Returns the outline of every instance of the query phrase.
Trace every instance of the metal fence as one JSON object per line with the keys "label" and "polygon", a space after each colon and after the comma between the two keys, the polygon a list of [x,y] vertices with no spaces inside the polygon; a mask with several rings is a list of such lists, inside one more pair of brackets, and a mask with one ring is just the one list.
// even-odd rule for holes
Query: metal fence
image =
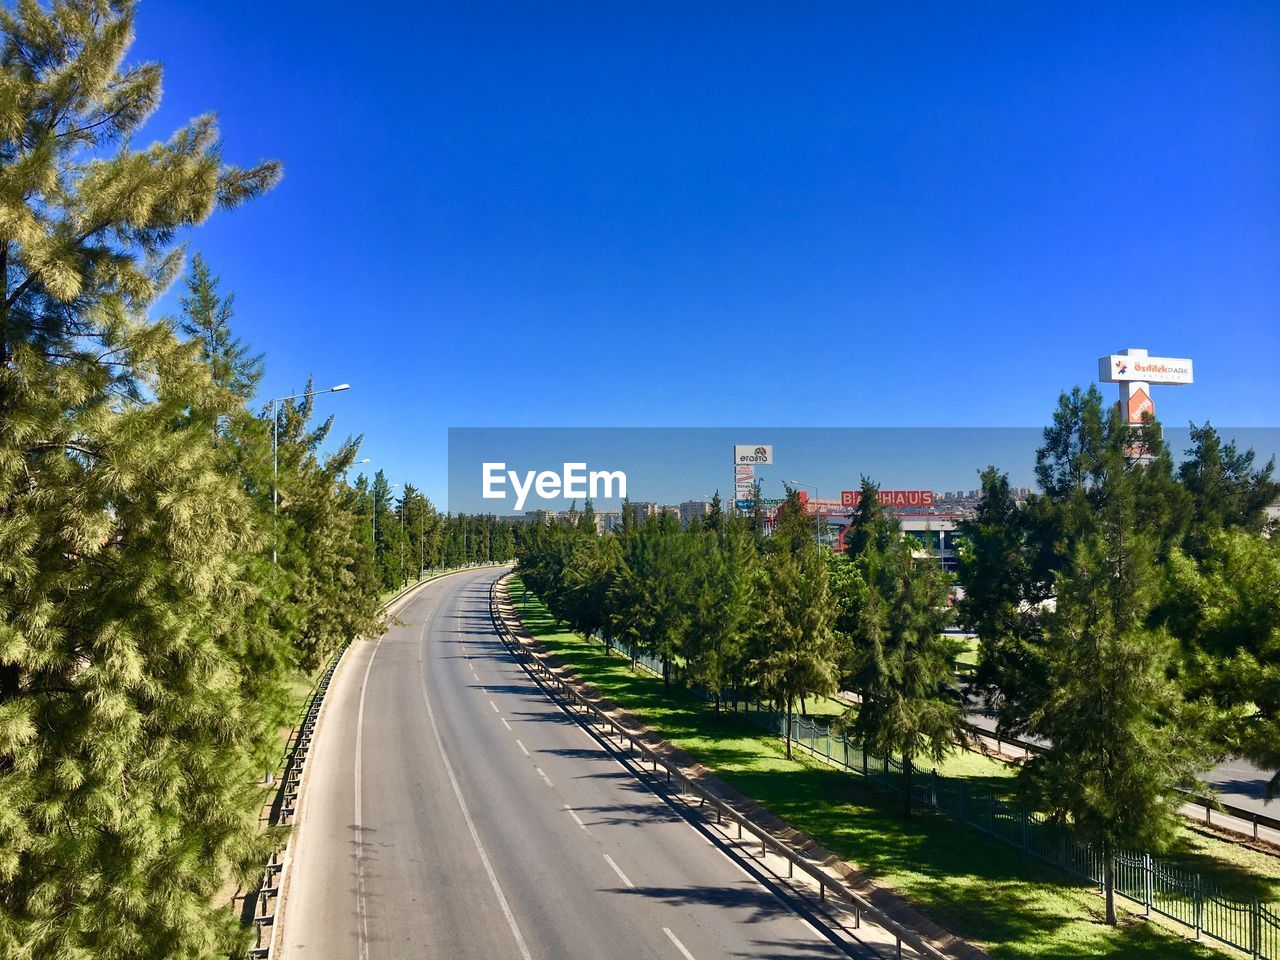
{"label": "metal fence", "polygon": [[[1231,899],[1199,875],[1177,869],[1147,854],[1122,851],[1115,856],[1116,893],[1144,908],[1192,928],[1198,938],[1203,935],[1241,950],[1257,960],[1280,960],[1280,909],[1275,904]],[[912,801],[955,819],[1077,877],[1102,885],[1104,866],[1103,854],[1077,837],[1068,825],[961,780],[916,768],[911,785]],[[902,764],[892,757],[869,754],[864,748],[815,718],[792,715],[791,742],[827,762],[886,788],[901,791]],[[786,715],[750,697],[732,696],[720,698],[721,709],[735,710],[780,737],[786,737]],[[612,649],[661,677],[662,660],[624,642],[611,644]],[[696,685],[685,683],[685,688],[708,700],[710,693]]]}

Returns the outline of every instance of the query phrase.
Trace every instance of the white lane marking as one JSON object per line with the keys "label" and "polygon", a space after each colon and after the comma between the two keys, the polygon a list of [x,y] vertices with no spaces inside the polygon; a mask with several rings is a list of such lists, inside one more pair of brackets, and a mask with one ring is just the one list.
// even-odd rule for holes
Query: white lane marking
{"label": "white lane marking", "polygon": [[604,858],[617,875],[628,888],[634,889],[634,885],[619,867],[609,854],[603,854]]}
{"label": "white lane marking", "polygon": [[381,635],[376,642],[367,664],[361,687],[355,736],[354,773],[354,816],[357,835],[357,844],[355,853],[356,869],[357,929],[360,960],[368,960],[368,931],[365,878],[364,871],[362,808],[362,748],[364,712],[369,676],[382,639]]}
{"label": "white lane marking", "polygon": [[489,700],[489,705],[493,708],[494,712],[500,715],[500,711],[496,704],[491,700]]}
{"label": "white lane marking", "polygon": [[540,777],[541,777],[548,787],[553,787],[552,782],[544,771],[539,767],[535,767],[535,769]]}
{"label": "white lane marking", "polygon": [[[423,675],[420,687],[429,722],[448,777],[480,859],[512,933],[523,960],[533,960],[477,831],[454,770],[446,752],[434,715]],[[425,643],[425,622],[419,643]]]}
{"label": "white lane marking", "polygon": [[528,750],[520,739],[517,739],[516,742],[519,747],[526,756],[531,756]]}
{"label": "white lane marking", "polygon": [[[674,812],[682,823],[709,846],[714,847],[732,868],[753,884],[762,886],[820,942],[830,942],[829,938],[790,901],[750,872],[728,852],[735,845],[728,835],[716,834],[721,838],[719,843],[701,830],[693,820],[676,810],[649,780],[642,767],[633,767],[624,762],[617,752],[619,748],[613,745],[607,734],[593,735],[588,725],[562,702],[539,685],[547,702],[556,710],[573,721],[573,725],[606,757],[621,770],[633,778],[662,806]],[[687,797],[677,794],[676,803],[687,810],[693,809]],[[520,666],[522,673],[537,684],[536,678],[527,668]],[[714,823],[703,823],[709,834],[714,831]],[[775,879],[785,887],[789,886],[785,880],[775,875]],[[528,755],[522,743],[517,741],[523,751]]]}
{"label": "white lane marking", "polygon": [[566,804],[564,807],[578,826],[585,831],[589,829],[587,827],[578,814],[573,808]]}
{"label": "white lane marking", "polygon": [[685,960],[696,960],[691,953],[682,943],[672,931],[670,928],[663,927],[664,932]]}
{"label": "white lane marking", "polygon": [[500,717],[501,721],[507,730],[510,731],[513,729],[509,723],[506,718]]}

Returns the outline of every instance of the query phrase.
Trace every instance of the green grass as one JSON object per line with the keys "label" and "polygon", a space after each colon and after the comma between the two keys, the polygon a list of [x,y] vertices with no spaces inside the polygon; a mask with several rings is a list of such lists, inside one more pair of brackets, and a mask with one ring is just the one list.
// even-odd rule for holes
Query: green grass
{"label": "green grass", "polygon": [[[1194,943],[1161,926],[1124,913],[1118,929],[1102,923],[1102,902],[1091,885],[1076,883],[1058,871],[951,820],[923,813],[904,821],[899,797],[803,756],[787,760],[783,744],[740,715],[714,713],[705,702],[640,670],[633,674],[626,660],[579,636],[559,629],[535,598],[523,603],[518,579],[511,592],[531,632],[586,681],[718,773],[729,784],[758,801],[847,860],[900,891],[947,929],[984,947],[995,960],[1072,960],[1089,957],[1121,960],[1168,960],[1219,957],[1223,954]],[[943,764],[942,772],[1011,783],[1009,766],[976,754],[958,753]],[[1210,850],[1189,848],[1184,853],[1193,860],[1201,856],[1239,883],[1257,883],[1260,876]]]}

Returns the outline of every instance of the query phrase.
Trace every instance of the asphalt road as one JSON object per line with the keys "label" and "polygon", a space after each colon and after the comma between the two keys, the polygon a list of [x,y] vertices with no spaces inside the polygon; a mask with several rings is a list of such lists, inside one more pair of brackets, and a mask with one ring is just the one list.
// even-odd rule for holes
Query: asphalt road
{"label": "asphalt road", "polygon": [[488,615],[488,585],[503,571],[483,570],[442,579],[421,589],[399,615],[405,625],[353,647],[333,684],[312,753],[283,919],[285,960],[425,958],[544,960],[609,957],[696,960],[725,957],[830,958],[862,955],[837,946],[637,779],[539,689],[501,645]]}

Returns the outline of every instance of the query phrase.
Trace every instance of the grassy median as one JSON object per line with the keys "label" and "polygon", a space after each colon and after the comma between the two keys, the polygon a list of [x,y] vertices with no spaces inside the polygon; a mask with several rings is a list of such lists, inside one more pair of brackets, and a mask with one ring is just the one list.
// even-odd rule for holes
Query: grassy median
{"label": "grassy median", "polygon": [[[802,755],[787,761],[782,743],[742,716],[714,712],[709,704],[640,670],[633,673],[625,659],[558,627],[535,597],[524,599],[517,579],[511,593],[531,632],[586,681],[718,773],[730,785],[752,797],[841,856],[903,893],[947,929],[984,947],[997,960],[1108,958],[1115,960],[1172,960],[1220,956],[1224,953],[1187,940],[1159,924],[1123,912],[1118,929],[1102,923],[1102,903],[1093,886],[1075,882],[1062,873],[947,818],[923,813],[906,822],[900,815],[900,797]],[[1187,843],[1184,865],[1268,900],[1277,893],[1275,860],[1244,850],[1230,858]],[[946,773],[984,779],[1007,780],[1010,770],[999,762],[973,754],[957,754],[947,765]],[[1199,838],[1222,848],[1231,845]]]}

